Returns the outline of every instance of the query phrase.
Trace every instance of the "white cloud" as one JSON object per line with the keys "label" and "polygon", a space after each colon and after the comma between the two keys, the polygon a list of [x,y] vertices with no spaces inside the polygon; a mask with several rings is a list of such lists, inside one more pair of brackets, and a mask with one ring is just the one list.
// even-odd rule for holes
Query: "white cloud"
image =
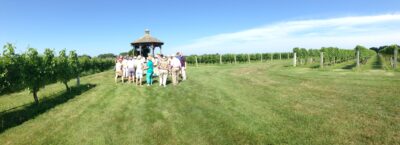
{"label": "white cloud", "polygon": [[291,51],[293,47],[319,48],[325,46],[335,46],[343,48],[353,48],[355,45],[360,44],[369,47],[389,44],[400,43],[400,14],[384,14],[386,15],[360,16],[346,17],[326,19],[306,20],[283,22],[237,32],[220,34],[197,39],[193,43],[175,47],[170,50],[182,51],[188,54],[221,53],[235,53],[258,52],[280,52]]}

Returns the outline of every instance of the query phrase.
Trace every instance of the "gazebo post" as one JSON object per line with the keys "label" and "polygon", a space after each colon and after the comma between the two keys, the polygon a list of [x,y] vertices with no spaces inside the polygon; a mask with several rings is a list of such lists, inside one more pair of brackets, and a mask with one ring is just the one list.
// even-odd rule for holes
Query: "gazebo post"
{"label": "gazebo post", "polygon": [[162,46],[159,46],[160,50],[160,54],[162,54]]}
{"label": "gazebo post", "polygon": [[142,46],[140,44],[139,48],[140,56],[142,55]]}

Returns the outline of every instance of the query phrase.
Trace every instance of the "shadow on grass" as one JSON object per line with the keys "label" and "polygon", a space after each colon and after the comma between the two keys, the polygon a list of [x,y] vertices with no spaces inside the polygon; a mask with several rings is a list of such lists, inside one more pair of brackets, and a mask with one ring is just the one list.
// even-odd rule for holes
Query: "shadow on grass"
{"label": "shadow on grass", "polygon": [[311,65],[310,68],[315,69],[321,68],[319,64],[315,65]]}
{"label": "shadow on grass", "polygon": [[8,129],[19,125],[42,114],[58,105],[62,104],[68,101],[69,100],[74,98],[82,93],[87,91],[95,87],[97,85],[91,84],[83,84],[78,87],[71,87],[69,92],[65,91],[63,91],[52,96],[47,97],[41,100],[39,100],[39,104],[35,104],[34,102],[29,104],[17,107],[12,108],[2,112],[0,112],[0,133],[2,133]]}
{"label": "shadow on grass", "polygon": [[351,63],[353,64],[344,65],[346,66],[342,67],[342,69],[354,69],[352,68],[356,67],[356,63]]}

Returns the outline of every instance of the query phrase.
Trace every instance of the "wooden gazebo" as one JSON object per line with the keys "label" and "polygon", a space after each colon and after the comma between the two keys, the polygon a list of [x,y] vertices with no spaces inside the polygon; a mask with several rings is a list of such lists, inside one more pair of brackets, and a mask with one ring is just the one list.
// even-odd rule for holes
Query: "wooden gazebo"
{"label": "wooden gazebo", "polygon": [[134,50],[134,54],[137,55],[137,54],[142,56],[147,57],[148,53],[150,53],[150,50],[154,58],[155,53],[154,50],[157,47],[161,48],[160,49],[160,54],[161,52],[162,46],[164,43],[158,39],[150,35],[150,32],[147,28],[145,31],[145,35],[142,37],[138,39],[131,43],[131,46],[132,44]]}

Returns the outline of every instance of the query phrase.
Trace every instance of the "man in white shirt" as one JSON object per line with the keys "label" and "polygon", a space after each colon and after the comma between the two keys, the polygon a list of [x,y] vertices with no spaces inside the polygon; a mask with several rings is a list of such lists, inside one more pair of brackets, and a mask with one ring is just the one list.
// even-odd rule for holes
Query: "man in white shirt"
{"label": "man in white shirt", "polygon": [[174,56],[172,59],[170,64],[171,66],[172,79],[173,85],[177,85],[178,84],[178,80],[179,72],[181,68],[181,63],[179,59],[178,60],[177,56]]}
{"label": "man in white shirt", "polygon": [[125,78],[128,78],[128,70],[127,61],[128,61],[126,57],[125,56],[122,62],[123,72],[122,82],[124,82]]}
{"label": "man in white shirt", "polygon": [[118,59],[116,63],[115,70],[116,73],[115,78],[115,82],[117,83],[119,75],[120,77],[121,75],[121,77],[123,81],[123,77],[122,74],[123,76],[122,71],[122,65],[121,60]]}
{"label": "man in white shirt", "polygon": [[136,85],[140,84],[139,85],[141,86],[142,85],[143,69],[143,65],[144,61],[141,56],[138,56],[137,60],[136,61]]}

